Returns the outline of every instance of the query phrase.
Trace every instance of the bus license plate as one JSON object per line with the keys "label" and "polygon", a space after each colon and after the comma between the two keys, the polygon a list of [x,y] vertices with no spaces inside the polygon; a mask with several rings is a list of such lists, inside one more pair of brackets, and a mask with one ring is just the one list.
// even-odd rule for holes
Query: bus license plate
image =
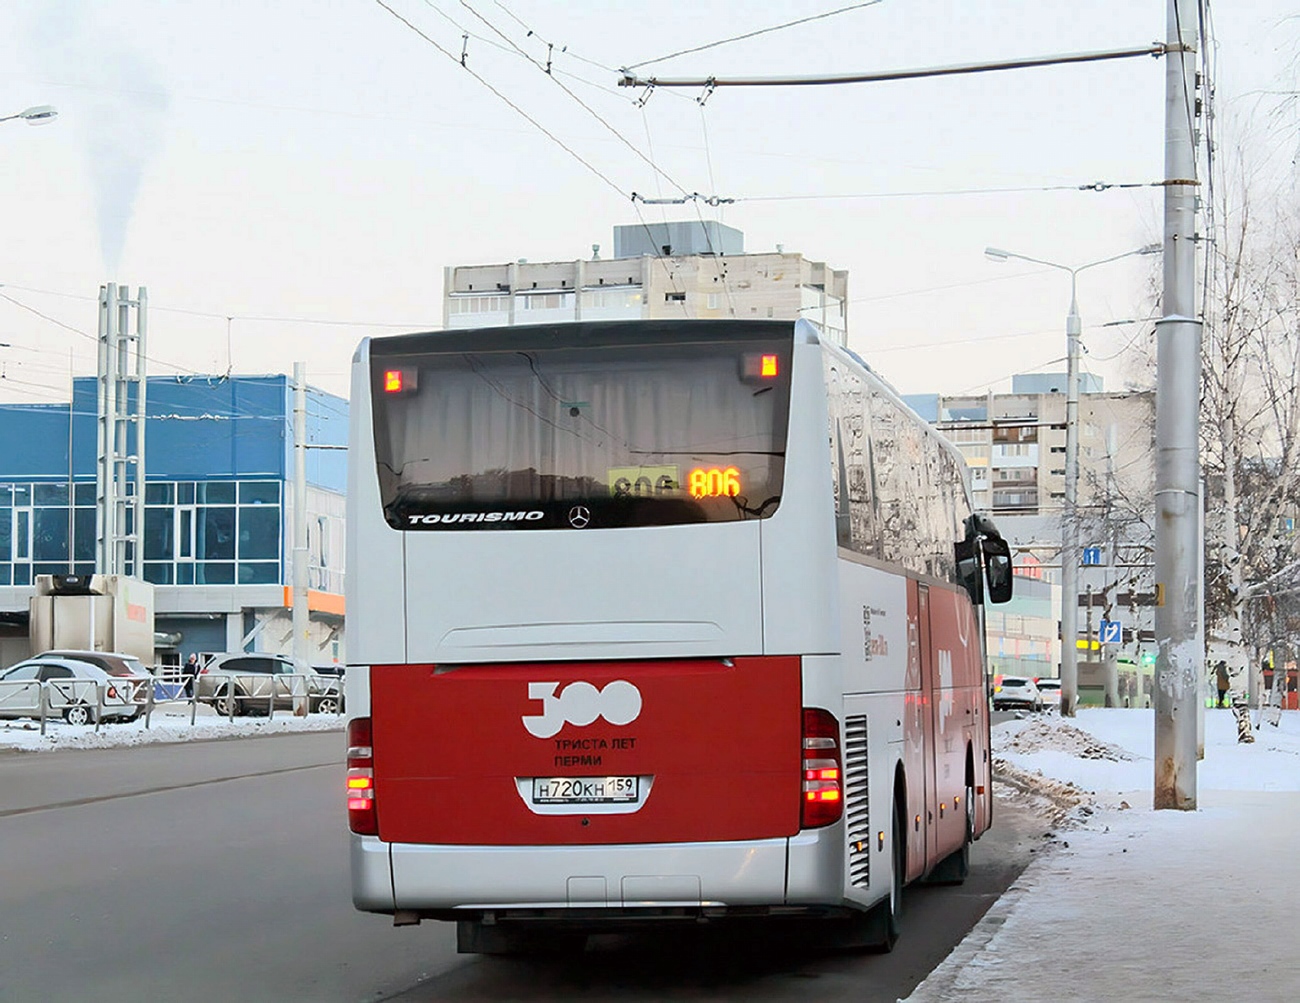
{"label": "bus license plate", "polygon": [[589,804],[636,803],[639,799],[638,777],[632,776],[612,777],[587,777],[565,778],[555,777],[533,778],[532,800],[534,804]]}

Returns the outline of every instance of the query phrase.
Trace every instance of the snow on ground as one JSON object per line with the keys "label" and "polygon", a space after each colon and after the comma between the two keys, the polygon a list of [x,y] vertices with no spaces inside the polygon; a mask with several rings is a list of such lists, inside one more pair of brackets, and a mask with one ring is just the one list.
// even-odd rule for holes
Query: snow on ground
{"label": "snow on ground", "polygon": [[[1038,714],[996,726],[993,730],[993,755],[1014,768],[1072,784],[1089,791],[1122,794],[1148,792],[1152,791],[1154,772],[1154,714],[1153,710],[1084,708],[1072,722],[1053,714]],[[1254,744],[1238,745],[1235,719],[1230,711],[1213,709],[1206,711],[1205,758],[1198,764],[1197,785],[1199,790],[1300,791],[1300,712],[1283,712],[1279,727],[1264,724],[1256,731]]]}
{"label": "snow on ground", "polygon": [[1197,811],[1156,811],[1152,808],[1154,717],[1151,710],[1082,709],[1071,722],[1053,714],[1028,716],[993,728],[995,791],[1000,798],[1022,799],[1040,809],[1056,831],[1045,834],[1044,850],[953,952],[908,998],[911,1003],[1027,1003],[1050,999],[1105,1000],[1300,1000],[1300,952],[1267,949],[1281,931],[1293,929],[1300,856],[1286,849],[1300,839],[1300,712],[1284,712],[1279,726],[1262,725],[1253,744],[1238,745],[1231,711],[1206,712],[1205,757],[1197,766]]}
{"label": "snow on ground", "polygon": [[147,729],[143,718],[129,723],[103,723],[97,734],[93,725],[76,727],[57,719],[47,721],[45,736],[40,735],[39,722],[25,719],[0,721],[0,750],[31,752],[61,749],[93,749],[206,740],[242,736],[263,736],[294,732],[341,730],[345,717],[329,714],[314,714],[297,718],[289,711],[279,711],[269,721],[266,717],[236,718],[233,722],[219,716],[208,706],[198,706],[195,722],[191,726],[189,705],[177,704],[156,708]]}

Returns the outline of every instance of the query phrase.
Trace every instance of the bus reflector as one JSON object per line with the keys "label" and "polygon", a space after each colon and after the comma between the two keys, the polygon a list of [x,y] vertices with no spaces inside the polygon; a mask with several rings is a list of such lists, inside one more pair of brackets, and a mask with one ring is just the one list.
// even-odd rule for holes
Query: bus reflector
{"label": "bus reflector", "polygon": [[801,828],[825,826],[839,820],[843,812],[841,780],[840,733],[838,720],[825,709],[803,708],[803,774],[801,816]]}
{"label": "bus reflector", "polygon": [[355,718],[348,723],[347,773],[346,782],[349,828],[355,834],[377,835],[378,829],[375,802],[371,718]]}

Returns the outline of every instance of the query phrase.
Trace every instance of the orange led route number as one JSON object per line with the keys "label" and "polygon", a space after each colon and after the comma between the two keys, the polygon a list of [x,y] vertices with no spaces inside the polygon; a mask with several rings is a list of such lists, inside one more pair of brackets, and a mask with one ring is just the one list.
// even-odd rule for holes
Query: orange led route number
{"label": "orange led route number", "polygon": [[[672,465],[655,466],[632,466],[607,468],[607,478],[611,494],[616,497],[641,497],[674,494],[682,488],[677,467]],[[699,467],[689,471],[684,486],[692,497],[698,499],[738,496],[742,488],[740,471],[734,466],[723,467]]]}
{"label": "orange led route number", "polygon": [[740,493],[740,473],[736,467],[717,468],[718,467],[692,469],[688,476],[688,490],[692,497],[697,498],[735,496]]}

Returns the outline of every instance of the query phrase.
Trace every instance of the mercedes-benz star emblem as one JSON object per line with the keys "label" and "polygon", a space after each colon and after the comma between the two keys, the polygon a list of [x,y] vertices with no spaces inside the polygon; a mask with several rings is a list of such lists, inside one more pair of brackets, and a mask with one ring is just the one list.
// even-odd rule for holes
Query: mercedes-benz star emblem
{"label": "mercedes-benz star emblem", "polygon": [[588,508],[582,505],[578,505],[571,508],[568,514],[568,519],[572,527],[580,529],[584,528],[589,525],[591,518],[591,514]]}

